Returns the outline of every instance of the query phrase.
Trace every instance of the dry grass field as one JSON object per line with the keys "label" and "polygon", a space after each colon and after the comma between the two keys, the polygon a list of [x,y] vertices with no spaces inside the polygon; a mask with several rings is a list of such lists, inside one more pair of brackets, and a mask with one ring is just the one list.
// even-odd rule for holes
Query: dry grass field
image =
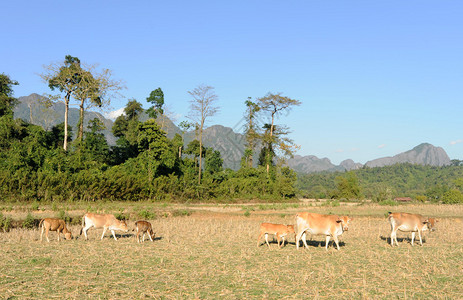
{"label": "dry grass field", "polygon": [[[50,233],[50,243],[40,241],[39,230],[14,229],[6,233],[0,233],[0,299],[70,299],[79,298],[102,299],[269,299],[283,298],[294,299],[325,299],[335,297],[361,299],[399,298],[404,299],[457,299],[463,296],[463,206],[442,206],[436,205],[384,207],[370,205],[329,207],[299,206],[250,207],[206,206],[188,206],[192,213],[187,216],[172,216],[168,214],[151,221],[156,232],[156,241],[137,244],[132,232],[119,233],[120,239],[116,242],[108,232],[103,240],[99,240],[102,230],[90,229],[88,242],[81,237],[76,240],[57,242],[55,232]],[[285,248],[279,249],[274,241],[269,249],[265,244],[255,247],[260,222],[294,224],[294,214],[299,211],[308,211],[326,213],[348,214],[354,218],[349,230],[341,238],[341,250],[337,251],[331,244],[328,252],[324,248],[324,236],[315,236],[309,242],[310,249],[296,250],[293,236]],[[386,211],[402,211],[415,212],[439,217],[438,230],[426,235],[423,247],[410,245],[410,234],[398,232],[399,246],[392,248],[389,243],[390,229],[385,217]],[[3,211],[4,215],[20,216],[22,211]],[[121,204],[113,210],[126,208],[125,213],[130,214],[129,204]],[[71,230],[77,235],[81,226],[72,225]],[[83,215],[83,211],[76,210],[69,214]],[[129,228],[133,228],[134,219],[129,219]],[[164,207],[165,212],[174,207]]]}

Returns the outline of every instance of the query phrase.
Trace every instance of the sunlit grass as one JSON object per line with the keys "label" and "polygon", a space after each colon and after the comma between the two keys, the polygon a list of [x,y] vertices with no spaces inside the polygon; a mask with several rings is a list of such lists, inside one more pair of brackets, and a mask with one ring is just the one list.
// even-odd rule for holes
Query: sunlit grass
{"label": "sunlit grass", "polygon": [[[414,298],[457,299],[463,294],[463,274],[462,206],[426,206],[412,205],[394,207],[393,211],[410,211],[439,217],[438,231],[426,235],[424,247],[410,245],[410,234],[398,233],[399,248],[388,245],[390,230],[384,214],[390,209],[378,206],[300,207],[284,207],[253,210],[246,218],[240,205],[236,210],[217,205],[217,211],[208,208],[203,210],[198,207],[184,207],[136,206],[137,210],[181,210],[195,211],[190,215],[162,217],[150,220],[157,237],[156,241],[137,244],[131,233],[120,233],[118,242],[107,233],[104,239],[99,241],[102,230],[89,229],[89,241],[82,239],[57,242],[55,232],[50,233],[50,243],[38,241],[41,233],[37,230],[15,229],[10,232],[0,234],[1,261],[0,294],[2,298],[90,298],[115,299],[164,298],[168,299],[219,298],[231,299],[258,298],[291,298],[301,299],[324,298]],[[341,238],[341,250],[337,252],[332,245],[327,252],[324,248],[324,237],[314,235],[310,249],[296,250],[293,238],[286,247],[279,249],[275,241],[268,250],[267,246],[256,247],[260,222],[293,224],[295,211],[305,211],[346,213],[355,216],[349,230]],[[118,204],[113,209],[113,214],[121,208],[128,214],[135,210],[126,204],[125,208]],[[80,226],[75,225],[70,227],[74,234],[79,232]],[[13,210],[2,214],[14,213],[14,218],[22,214]],[[128,224],[131,230],[135,219],[131,219]],[[66,211],[72,216],[78,212]]]}

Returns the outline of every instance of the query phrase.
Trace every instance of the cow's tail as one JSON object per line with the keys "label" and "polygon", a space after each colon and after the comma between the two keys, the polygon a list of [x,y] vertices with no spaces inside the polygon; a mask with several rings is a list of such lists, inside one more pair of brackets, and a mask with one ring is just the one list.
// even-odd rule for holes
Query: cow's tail
{"label": "cow's tail", "polygon": [[42,224],[44,221],[44,219],[40,219],[42,220],[39,222],[38,228],[40,229],[42,225]]}

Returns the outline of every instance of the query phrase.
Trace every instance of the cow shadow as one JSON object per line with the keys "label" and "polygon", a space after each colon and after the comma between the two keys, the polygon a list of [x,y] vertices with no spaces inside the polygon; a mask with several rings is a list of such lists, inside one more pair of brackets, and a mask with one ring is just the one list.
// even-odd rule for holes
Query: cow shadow
{"label": "cow shadow", "polygon": [[[307,240],[307,245],[310,247],[326,247],[326,241],[318,240]],[[336,247],[335,241],[331,239],[329,242],[329,244],[328,248],[333,246]],[[343,247],[345,246],[345,242],[341,241],[339,241],[339,247]],[[302,240],[298,243],[300,243],[299,247],[300,246],[304,247]],[[293,244],[296,245],[295,241]]]}
{"label": "cow shadow", "polygon": [[[411,237],[411,236],[409,237],[397,237],[397,240],[399,243],[408,242],[410,245],[412,240]],[[390,246],[391,242],[391,237],[389,236],[380,236],[381,240],[386,241]],[[420,244],[419,243],[419,237],[415,237],[414,245],[416,243]],[[423,244],[426,243],[426,238],[422,236],[422,240]]]}

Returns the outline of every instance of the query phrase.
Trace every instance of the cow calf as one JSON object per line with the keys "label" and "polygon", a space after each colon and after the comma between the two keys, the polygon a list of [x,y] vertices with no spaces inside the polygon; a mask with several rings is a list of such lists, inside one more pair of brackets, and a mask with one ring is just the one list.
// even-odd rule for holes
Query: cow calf
{"label": "cow calf", "polygon": [[140,243],[140,237],[139,239],[140,234],[143,234],[142,242],[144,242],[145,238],[145,234],[147,233],[151,241],[154,241],[155,237],[155,234],[152,228],[152,224],[150,222],[141,220],[136,222],[135,223],[136,228],[135,229],[137,233],[136,238],[138,243]]}
{"label": "cow calf", "polygon": [[40,227],[42,228],[40,240],[42,241],[43,239],[43,234],[46,229],[45,235],[48,242],[50,242],[48,236],[49,231],[57,231],[58,237],[58,241],[60,241],[60,233],[62,232],[67,240],[73,239],[72,238],[71,230],[70,232],[66,227],[66,224],[64,220],[56,218],[46,218],[41,220],[39,224],[39,229]]}
{"label": "cow calf", "polygon": [[281,248],[280,242],[280,238],[282,238],[282,245],[284,246],[285,242],[285,238],[288,234],[295,233],[293,225],[274,224],[270,223],[262,223],[260,226],[260,233],[257,241],[257,245],[259,248],[260,244],[261,236],[265,235],[265,239],[266,243],[270,249],[270,246],[268,240],[268,236],[269,234],[276,235],[277,239],[278,247]]}

